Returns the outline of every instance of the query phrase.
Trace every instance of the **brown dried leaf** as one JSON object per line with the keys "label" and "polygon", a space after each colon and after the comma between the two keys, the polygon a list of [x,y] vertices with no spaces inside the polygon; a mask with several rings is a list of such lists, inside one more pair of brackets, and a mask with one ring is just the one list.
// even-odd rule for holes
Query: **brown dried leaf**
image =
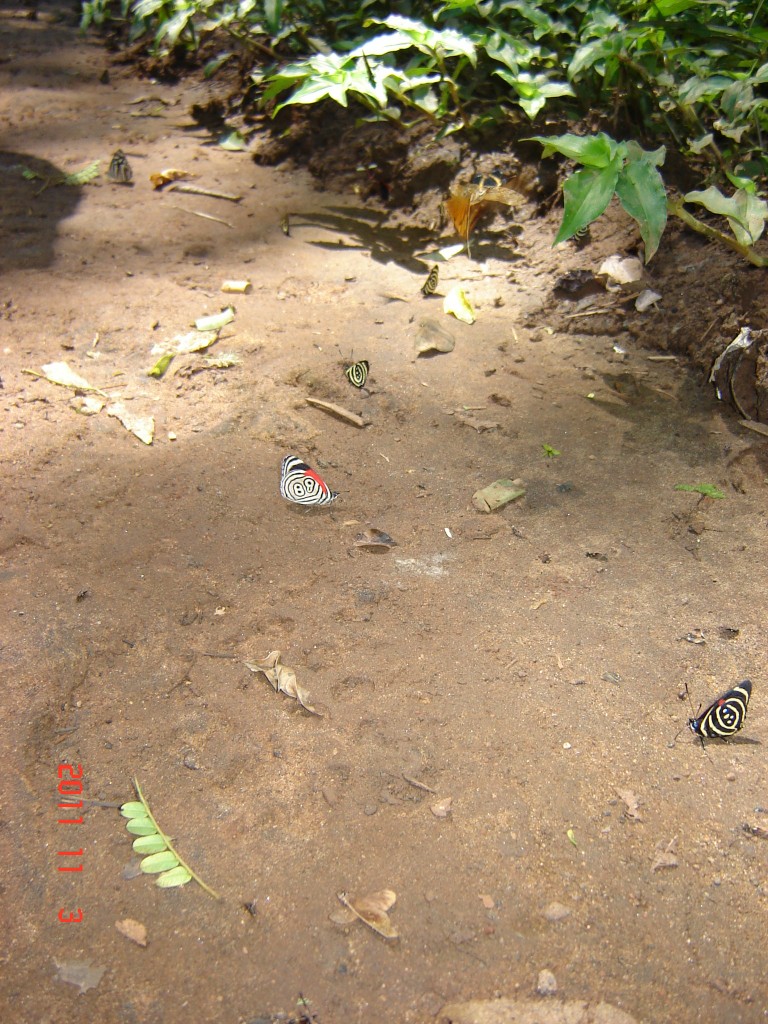
{"label": "brown dried leaf", "polygon": [[354,543],[354,547],[372,551],[385,551],[390,549],[397,544],[387,533],[376,528],[370,528],[356,535]]}
{"label": "brown dried leaf", "polygon": [[254,673],[262,673],[276,692],[281,692],[294,699],[309,712],[322,717],[321,713],[311,704],[309,692],[298,683],[294,670],[280,663],[281,651],[272,651],[262,662],[256,663],[245,662],[247,668]]}
{"label": "brown dried leaf", "polygon": [[433,815],[438,818],[446,818],[451,814],[452,808],[452,797],[446,797],[429,806]]}
{"label": "brown dried leaf", "polygon": [[639,811],[639,800],[632,790],[628,789],[618,789],[617,787],[616,792],[619,797],[625,804],[625,816],[633,820],[642,821]]}
{"label": "brown dried leaf", "polygon": [[678,837],[674,837],[666,846],[663,840],[656,845],[656,855],[651,868],[652,873],[664,868],[673,868],[677,867],[679,862],[675,850],[675,845]]}
{"label": "brown dried leaf", "polygon": [[146,927],[141,923],[129,918],[114,922],[115,926],[118,931],[126,937],[140,946],[147,947],[147,934]]}
{"label": "brown dried leaf", "polygon": [[346,892],[338,893],[338,898],[345,907],[352,911],[354,915],[380,935],[387,939],[395,939],[400,936],[389,918],[387,911],[396,903],[396,894],[391,890],[381,890],[358,898],[350,898]]}

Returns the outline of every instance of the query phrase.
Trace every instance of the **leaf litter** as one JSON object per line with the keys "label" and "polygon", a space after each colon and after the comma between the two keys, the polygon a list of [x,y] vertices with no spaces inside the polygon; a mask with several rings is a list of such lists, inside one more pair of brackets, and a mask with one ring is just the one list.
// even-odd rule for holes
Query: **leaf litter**
{"label": "leaf litter", "polygon": [[322,712],[318,710],[312,705],[310,696],[308,691],[298,683],[295,671],[291,668],[281,663],[281,651],[271,651],[261,663],[245,662],[246,667],[252,672],[263,674],[276,692],[281,692],[297,701],[306,710],[312,714],[322,717]]}
{"label": "leaf litter", "polygon": [[388,915],[388,911],[394,906],[397,897],[394,891],[385,889],[360,897],[351,897],[345,892],[338,893],[338,898],[346,910],[334,912],[331,916],[331,920],[338,924],[348,924],[356,918],[360,920],[385,939],[391,940],[399,938],[399,934]]}

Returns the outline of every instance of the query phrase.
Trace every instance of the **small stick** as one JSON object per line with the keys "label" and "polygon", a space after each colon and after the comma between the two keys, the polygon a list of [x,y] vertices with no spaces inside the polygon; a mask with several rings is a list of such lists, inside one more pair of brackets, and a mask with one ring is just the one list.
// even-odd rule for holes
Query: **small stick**
{"label": "small stick", "polygon": [[417,789],[436,795],[437,791],[425,784],[403,773],[402,776],[404,780]]}
{"label": "small stick", "polygon": [[366,422],[361,417],[334,403],[324,401],[317,399],[307,397],[306,402],[311,405],[321,409],[357,427],[362,428],[366,426]]}
{"label": "small stick", "polygon": [[194,185],[177,183],[168,188],[168,191],[175,191],[180,193],[196,195],[225,200],[236,203],[242,200],[243,196],[209,190]]}
{"label": "small stick", "polygon": [[742,419],[738,421],[740,425],[764,436],[768,436],[768,427],[764,424],[748,419]]}
{"label": "small stick", "polygon": [[195,215],[201,218],[210,220],[231,228],[233,227],[233,224],[221,218],[203,212],[187,209],[186,208],[175,204],[171,204],[171,208],[177,209],[183,212]]}

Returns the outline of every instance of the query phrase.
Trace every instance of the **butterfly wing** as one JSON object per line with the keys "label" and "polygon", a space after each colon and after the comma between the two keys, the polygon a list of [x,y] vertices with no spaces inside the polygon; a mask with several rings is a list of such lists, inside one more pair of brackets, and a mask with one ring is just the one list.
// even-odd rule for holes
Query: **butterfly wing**
{"label": "butterfly wing", "polygon": [[720,696],[699,716],[689,720],[689,726],[694,733],[703,738],[726,738],[736,733],[743,727],[752,688],[750,680],[744,680],[735,687]]}
{"label": "butterfly wing", "polygon": [[300,505],[324,505],[329,504],[339,496],[338,492],[331,491],[321,477],[305,463],[296,457],[288,456],[282,461],[280,489],[281,496],[287,500]]}
{"label": "butterfly wing", "polygon": [[430,270],[427,279],[421,289],[423,295],[426,297],[435,293],[439,280],[439,269],[437,265],[434,265]]}
{"label": "butterfly wing", "polygon": [[367,360],[361,360],[345,368],[345,374],[352,385],[358,388],[362,388],[365,384],[369,373],[370,365]]}

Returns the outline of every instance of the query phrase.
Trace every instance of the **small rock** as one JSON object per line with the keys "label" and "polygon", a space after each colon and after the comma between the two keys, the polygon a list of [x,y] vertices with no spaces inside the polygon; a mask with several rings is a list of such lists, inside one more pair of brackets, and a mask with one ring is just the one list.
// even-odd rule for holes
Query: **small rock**
{"label": "small rock", "polygon": [[544,910],[544,917],[551,922],[556,922],[566,919],[571,913],[571,909],[556,901],[552,901]]}
{"label": "small rock", "polygon": [[378,807],[376,804],[369,804],[371,803],[365,805],[364,810],[364,814],[367,816],[372,816],[377,813]]}
{"label": "small rock", "polygon": [[546,969],[544,969],[539,972],[536,989],[537,993],[542,996],[551,996],[556,994],[557,990],[557,984],[556,979],[553,973]]}

